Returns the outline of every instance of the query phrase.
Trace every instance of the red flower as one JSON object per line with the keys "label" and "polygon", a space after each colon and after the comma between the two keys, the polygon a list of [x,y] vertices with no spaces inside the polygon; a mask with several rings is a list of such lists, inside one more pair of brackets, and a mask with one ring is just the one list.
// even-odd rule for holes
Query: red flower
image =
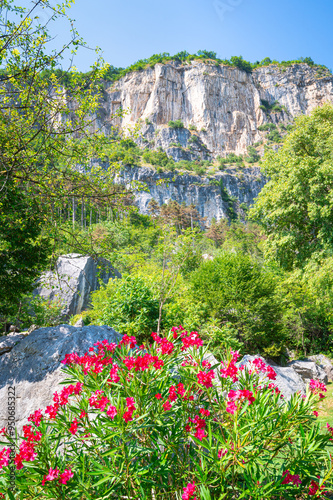
{"label": "red flower", "polygon": [[312,480],[309,488],[309,495],[312,496],[316,494],[319,489],[319,484],[316,482]]}
{"label": "red flower", "polygon": [[58,478],[59,476],[59,471],[57,468],[53,470],[51,467],[49,470],[49,472],[46,476],[45,474],[42,483],[43,487],[44,486],[46,481],[52,481]]}
{"label": "red flower", "polygon": [[136,338],[133,336],[129,337],[128,335],[124,335],[122,339],[119,344],[120,345],[129,345],[130,347],[130,349],[133,349],[135,347],[136,343]]}
{"label": "red flower", "polygon": [[84,418],[87,414],[84,410],[82,410],[79,416],[80,419]]}
{"label": "red flower", "polygon": [[212,370],[207,373],[201,371],[197,374],[198,382],[199,384],[203,385],[208,388],[213,386],[212,379],[216,378],[215,377],[214,371]]}
{"label": "red flower", "polygon": [[159,393],[155,395],[155,398],[159,399],[157,400],[163,399],[161,394]]}
{"label": "red flower", "polygon": [[61,474],[59,479],[59,483],[62,484],[66,485],[66,484],[70,478],[71,479],[74,475],[72,471],[70,470],[72,469],[65,469],[63,473]]}
{"label": "red flower", "polygon": [[196,491],[196,487],[194,482],[192,483],[188,483],[188,484],[183,490],[182,500],[197,500],[195,496],[194,498],[194,495]]}
{"label": "red flower", "polygon": [[112,406],[110,405],[107,410],[107,415],[112,419],[114,419],[117,414],[117,410],[115,406]]}
{"label": "red flower", "polygon": [[1,452],[0,453],[0,471],[4,466],[8,466],[9,462],[10,448],[3,448]]}
{"label": "red flower", "polygon": [[37,410],[32,414],[28,417],[28,421],[34,422],[37,427],[39,426],[42,418],[43,417],[42,412],[40,409],[38,410]]}
{"label": "red flower", "polygon": [[218,458],[220,459],[228,453],[228,451],[225,447],[225,449],[220,449],[218,452]]}
{"label": "red flower", "polygon": [[172,407],[169,401],[167,401],[162,405],[164,410],[164,411],[168,411],[171,410]]}
{"label": "red flower", "polygon": [[70,429],[69,427],[69,432],[73,435],[75,435],[77,431],[78,423],[76,417],[71,424]]}
{"label": "red flower", "polygon": [[289,470],[285,470],[287,471],[284,471],[282,476],[283,478],[282,484],[286,484],[291,483],[297,486],[301,484],[302,481],[301,480],[299,475],[298,474],[292,475],[290,474]]}
{"label": "red flower", "polygon": [[236,405],[233,401],[229,401],[228,400],[227,405],[226,411],[231,414],[234,414],[237,410],[238,409]]}
{"label": "red flower", "polygon": [[205,416],[209,416],[210,415],[210,411],[206,409],[202,408],[199,410],[199,414],[200,413]]}

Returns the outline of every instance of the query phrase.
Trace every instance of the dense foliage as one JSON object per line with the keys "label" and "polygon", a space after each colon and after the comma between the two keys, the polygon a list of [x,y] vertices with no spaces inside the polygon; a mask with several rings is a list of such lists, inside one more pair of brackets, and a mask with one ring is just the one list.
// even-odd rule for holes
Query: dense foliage
{"label": "dense foliage", "polygon": [[[205,500],[237,498],[249,499],[289,499],[318,497],[330,486],[333,467],[330,453],[332,428],[321,431],[313,415],[318,399],[324,397],[325,385],[312,380],[306,397],[296,394],[286,402],[274,382],[277,374],[258,357],[246,367],[237,367],[238,351],[225,350],[222,363],[212,365],[205,357],[205,349],[198,332],[188,332],[178,326],[166,338],[153,333],[153,345],[137,347],[135,337],[124,336],[118,345],[106,341],[98,342],[83,356],[68,353],[63,360],[70,384],[54,395],[52,404],[31,414],[20,441],[16,442],[6,434],[6,428],[0,431],[14,448],[16,473],[16,489],[11,498],[42,499],[68,498],[72,500],[118,498]],[[9,483],[9,442],[3,441],[4,446],[0,452],[0,492],[7,494]]]}

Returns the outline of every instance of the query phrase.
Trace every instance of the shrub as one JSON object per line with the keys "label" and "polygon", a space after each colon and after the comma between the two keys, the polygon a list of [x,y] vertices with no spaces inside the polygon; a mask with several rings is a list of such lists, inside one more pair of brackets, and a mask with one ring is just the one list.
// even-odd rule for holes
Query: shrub
{"label": "shrub", "polygon": [[[45,411],[38,410],[29,417],[30,424],[24,428],[24,436],[18,444],[2,430],[14,449],[16,469],[16,490],[21,499],[119,499],[187,499],[210,500],[223,498],[266,499],[280,498],[291,499],[319,495],[332,473],[330,455],[332,427],[322,433],[314,420],[313,412],[319,393],[327,389],[321,384],[311,380],[311,390],[304,400],[298,393],[286,403],[273,382],[276,376],[274,370],[257,357],[248,369],[240,370],[236,365],[239,353],[229,350],[223,357],[223,363],[212,366],[204,360],[205,350],[197,333],[189,333],[178,327],[164,339],[153,333],[154,344],[144,350],[135,347],[136,337],[124,337],[118,346],[107,341],[97,342],[83,357],[68,353],[63,361],[70,385],[54,395],[53,402]],[[10,484],[9,450],[6,446],[0,452],[0,490],[6,495]]]}
{"label": "shrub", "polygon": [[192,274],[191,279],[193,286],[193,297],[200,297],[200,301],[205,302],[214,320],[220,325],[227,321],[233,324],[238,330],[240,340],[244,342],[248,351],[263,350],[274,343],[283,346],[286,336],[283,326],[282,307],[276,299],[276,284],[273,275],[261,267],[255,260],[248,256],[240,253],[225,252],[212,261],[202,263],[199,269]]}
{"label": "shrub", "polygon": [[261,131],[272,131],[277,129],[277,126],[273,123],[266,123],[259,126],[258,125],[258,130]]}
{"label": "shrub", "polygon": [[190,129],[188,130],[195,131],[197,130],[197,127],[195,125],[191,124],[190,124],[188,128]]}
{"label": "shrub", "polygon": [[168,122],[168,126],[171,128],[175,129],[180,128],[184,128],[184,125],[182,121],[181,120],[177,120],[173,121],[172,120]]}
{"label": "shrub", "polygon": [[249,146],[247,150],[249,156],[244,159],[250,163],[255,163],[259,161],[260,160],[260,156],[256,150],[253,146]]}
{"label": "shrub", "polygon": [[200,140],[199,139],[196,135],[191,135],[191,136],[188,141],[188,143],[196,143]]}
{"label": "shrub", "polygon": [[120,279],[110,280],[107,285],[92,294],[92,302],[93,308],[89,314],[92,321],[96,324],[104,325],[105,324],[111,325],[117,331],[123,334],[133,335],[137,335],[141,341],[149,335],[151,331],[156,329],[157,325],[159,306],[158,300],[153,297],[153,293],[141,277],[135,277],[130,276]]}

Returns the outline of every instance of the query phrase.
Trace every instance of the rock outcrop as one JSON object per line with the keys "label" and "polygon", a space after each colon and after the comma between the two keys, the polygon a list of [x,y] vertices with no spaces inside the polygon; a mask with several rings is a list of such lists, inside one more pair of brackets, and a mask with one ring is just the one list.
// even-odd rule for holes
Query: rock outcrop
{"label": "rock outcrop", "polygon": [[319,380],[321,382],[327,384],[328,380],[327,374],[324,369],[320,365],[313,361],[309,360],[293,360],[287,365],[300,375],[305,384],[309,383],[311,379]]}
{"label": "rock outcrop", "polygon": [[333,381],[333,365],[329,358],[322,354],[318,354],[318,355],[309,356],[308,360],[309,359],[313,361],[322,368],[325,372],[329,381]]}
{"label": "rock outcrop", "polygon": [[112,267],[111,263],[104,259],[100,259],[96,262],[92,257],[75,254],[71,254],[58,257],[54,271],[49,271],[43,274],[35,291],[34,294],[46,299],[54,301],[58,300],[63,309],[61,314],[62,320],[69,319],[71,315],[77,315],[88,306],[91,292],[97,290],[102,282],[106,284],[110,278],[121,278],[120,273]]}
{"label": "rock outcrop", "polygon": [[9,385],[15,387],[16,403],[16,430],[21,431],[23,426],[27,421],[27,417],[34,411],[38,409],[44,409],[52,403],[53,393],[62,389],[61,383],[66,377],[61,368],[61,362],[67,353],[76,352],[80,355],[84,355],[95,342],[105,340],[118,343],[123,337],[110,327],[104,326],[87,326],[80,328],[68,325],[59,325],[61,326],[42,328],[34,331],[24,338],[20,339],[8,350],[8,337],[0,338],[0,353],[4,352],[1,347],[6,346],[8,351],[0,355],[0,428],[7,426],[8,389]]}
{"label": "rock outcrop", "polygon": [[[105,92],[101,107],[96,117],[96,127],[108,135],[115,125],[128,130],[140,124],[142,137],[139,141],[141,145],[156,148],[160,147],[176,159],[194,157],[201,157],[223,155],[230,152],[245,154],[248,146],[261,140],[262,134],[257,127],[267,122],[287,123],[300,114],[308,114],[316,107],[328,101],[333,103],[333,78],[329,71],[303,64],[294,64],[288,67],[273,65],[257,68],[251,73],[229,66],[210,64],[198,60],[184,65],[174,62],[163,64],[156,64],[154,68],[129,73],[118,81],[105,84]],[[181,120],[186,128],[169,130],[168,125],[169,120]],[[280,112],[269,108],[263,109],[263,100],[271,105],[277,100],[280,105]],[[121,118],[113,118],[113,114],[120,108],[129,111]],[[192,133],[197,136],[197,142],[190,142]],[[182,147],[174,148],[171,144],[178,144]],[[185,152],[180,149],[189,147],[189,151]]]}
{"label": "rock outcrop", "polygon": [[260,172],[260,168],[246,168],[238,173],[234,168],[208,177],[203,177],[186,173],[158,172],[150,168],[144,167],[124,167],[117,175],[115,181],[128,187],[134,189],[135,197],[140,213],[148,214],[148,204],[153,199],[161,205],[173,200],[186,205],[195,204],[200,216],[206,219],[208,225],[214,217],[217,220],[229,217],[230,207],[234,205],[236,210],[242,204],[251,205],[265,183],[265,179]]}
{"label": "rock outcrop", "polygon": [[[289,399],[292,395],[298,392],[301,394],[305,394],[306,390],[306,387],[300,375],[291,367],[281,367],[274,364],[273,368],[276,373],[276,378],[273,382],[278,388],[281,392],[285,399]],[[245,355],[240,362],[238,366],[246,366],[250,365],[253,360],[257,358],[262,359],[265,363],[269,365],[265,359],[260,356]]]}

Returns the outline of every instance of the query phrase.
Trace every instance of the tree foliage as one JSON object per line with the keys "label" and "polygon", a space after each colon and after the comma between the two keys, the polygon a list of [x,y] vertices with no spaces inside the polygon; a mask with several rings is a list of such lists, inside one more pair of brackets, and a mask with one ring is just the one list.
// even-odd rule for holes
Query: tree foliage
{"label": "tree foliage", "polygon": [[311,258],[321,258],[331,255],[333,246],[333,173],[332,169],[333,149],[333,107],[328,104],[314,110],[310,116],[302,116],[297,118],[293,131],[286,139],[284,145],[276,153],[270,150],[266,153],[263,163],[264,172],[270,179],[259,194],[257,201],[251,212],[251,217],[264,227],[267,235],[266,247],[267,255],[275,259],[286,269],[301,268]]}

